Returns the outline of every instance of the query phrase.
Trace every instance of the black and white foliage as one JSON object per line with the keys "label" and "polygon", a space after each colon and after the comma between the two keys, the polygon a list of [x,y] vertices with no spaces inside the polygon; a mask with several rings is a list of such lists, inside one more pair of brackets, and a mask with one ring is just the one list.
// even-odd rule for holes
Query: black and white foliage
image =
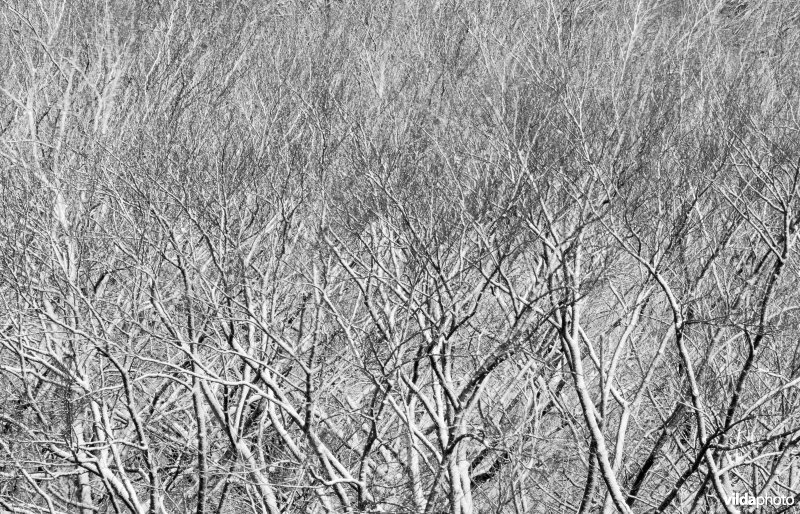
{"label": "black and white foliage", "polygon": [[731,497],[781,497],[787,506],[800,492],[800,59],[800,7],[795,2],[474,0],[299,2],[4,0],[0,5],[0,473],[0,510],[18,513],[437,513],[744,512]]}

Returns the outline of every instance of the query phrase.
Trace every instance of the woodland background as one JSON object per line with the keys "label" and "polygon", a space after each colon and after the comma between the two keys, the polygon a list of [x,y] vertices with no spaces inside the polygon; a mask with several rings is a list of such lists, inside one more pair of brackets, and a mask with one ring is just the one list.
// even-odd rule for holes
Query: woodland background
{"label": "woodland background", "polygon": [[0,492],[0,509],[18,513],[442,513],[737,512],[721,500],[735,494],[795,497],[800,493],[800,283],[798,253],[800,214],[800,5],[793,1],[623,0],[482,0],[309,2],[4,0],[0,4]]}

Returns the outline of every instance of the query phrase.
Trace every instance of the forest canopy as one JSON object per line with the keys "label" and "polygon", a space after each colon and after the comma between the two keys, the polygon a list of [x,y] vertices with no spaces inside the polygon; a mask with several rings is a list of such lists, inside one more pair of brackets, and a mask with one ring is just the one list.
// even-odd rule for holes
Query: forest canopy
{"label": "forest canopy", "polygon": [[792,1],[631,0],[241,1],[4,0],[0,5],[0,367],[0,510],[18,513],[440,513],[741,512],[732,497],[780,498],[785,512],[800,494],[800,261],[800,5]]}

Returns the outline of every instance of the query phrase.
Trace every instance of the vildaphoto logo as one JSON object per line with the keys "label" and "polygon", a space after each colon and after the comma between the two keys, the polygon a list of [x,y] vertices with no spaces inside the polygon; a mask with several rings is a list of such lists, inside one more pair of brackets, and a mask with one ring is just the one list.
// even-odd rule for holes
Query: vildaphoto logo
{"label": "vildaphoto logo", "polygon": [[791,496],[784,497],[776,496],[753,496],[748,493],[741,494],[735,493],[726,499],[727,505],[742,506],[792,506],[795,502],[795,498]]}

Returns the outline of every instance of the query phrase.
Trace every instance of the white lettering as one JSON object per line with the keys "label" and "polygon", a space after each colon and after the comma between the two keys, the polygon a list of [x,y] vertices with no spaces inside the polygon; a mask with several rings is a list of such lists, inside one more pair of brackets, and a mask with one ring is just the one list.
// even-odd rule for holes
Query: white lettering
{"label": "white lettering", "polygon": [[731,495],[723,500],[727,505],[742,506],[763,506],[767,505],[776,506],[791,506],[795,504],[795,497],[765,496],[753,496],[748,493],[740,494],[735,492]]}

